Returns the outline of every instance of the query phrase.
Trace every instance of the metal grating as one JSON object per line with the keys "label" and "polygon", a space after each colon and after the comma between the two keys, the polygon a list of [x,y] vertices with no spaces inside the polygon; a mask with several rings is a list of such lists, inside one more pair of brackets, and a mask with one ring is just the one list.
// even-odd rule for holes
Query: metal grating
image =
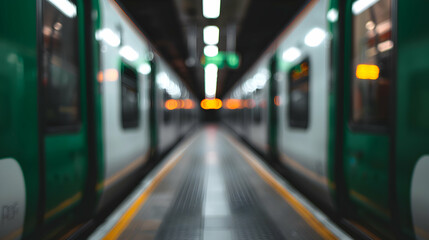
{"label": "metal grating", "polygon": [[203,229],[203,218],[201,214],[204,200],[204,185],[205,181],[204,176],[204,166],[202,162],[198,157],[201,154],[195,153],[191,155],[195,158],[191,161],[189,172],[183,183],[180,185],[181,187],[173,204],[168,211],[158,231],[155,239],[159,240],[168,239],[168,240],[173,239],[182,240],[202,239]]}
{"label": "metal grating", "polygon": [[224,157],[223,156],[222,166],[225,182],[227,189],[230,208],[233,220],[236,239],[239,240],[243,239],[248,240],[268,240],[285,239],[275,225],[263,209],[261,203],[253,189],[247,177],[248,174],[239,166],[239,159],[237,159],[237,155],[231,152]]}

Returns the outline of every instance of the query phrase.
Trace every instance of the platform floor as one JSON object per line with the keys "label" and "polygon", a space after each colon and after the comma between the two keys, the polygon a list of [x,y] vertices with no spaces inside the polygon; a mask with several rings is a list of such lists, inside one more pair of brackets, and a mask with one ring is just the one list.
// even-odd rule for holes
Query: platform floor
{"label": "platform floor", "polygon": [[107,221],[94,232],[90,239],[187,239],[224,240],[235,239],[239,240],[266,239],[347,239],[351,238],[332,223],[317,209],[267,166],[242,144],[220,128],[211,125],[201,130],[181,144],[147,177],[133,194],[112,214]]}

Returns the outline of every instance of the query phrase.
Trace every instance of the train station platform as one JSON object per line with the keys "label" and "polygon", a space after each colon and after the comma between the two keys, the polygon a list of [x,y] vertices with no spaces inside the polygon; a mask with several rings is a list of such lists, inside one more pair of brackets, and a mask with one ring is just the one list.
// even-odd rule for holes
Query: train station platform
{"label": "train station platform", "polygon": [[90,237],[90,239],[202,239],[208,240],[217,239],[227,240],[232,239],[351,239],[348,235],[335,225],[322,213],[265,164],[244,145],[219,127],[209,126],[201,129],[178,146],[147,176],[137,188]]}

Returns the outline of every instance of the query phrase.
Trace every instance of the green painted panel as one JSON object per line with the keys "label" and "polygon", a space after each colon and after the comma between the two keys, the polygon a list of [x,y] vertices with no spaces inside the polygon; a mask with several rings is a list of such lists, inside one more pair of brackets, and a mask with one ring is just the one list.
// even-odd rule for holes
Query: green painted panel
{"label": "green painted panel", "polygon": [[35,230],[37,218],[39,186],[39,173],[38,128],[38,117],[37,110],[38,106],[37,91],[37,55],[36,32],[36,2],[32,0],[23,0],[21,1],[9,1],[3,2],[0,11],[0,77],[1,81],[0,94],[0,158],[4,158],[8,157],[16,159],[20,165],[24,174],[26,190],[26,205],[24,229],[24,236],[27,236]]}
{"label": "green painted panel", "polygon": [[[365,129],[358,125],[352,127],[351,122],[352,91],[351,81],[353,74],[351,68],[345,68],[344,75],[344,110],[343,127],[344,125],[343,156],[342,162],[345,185],[345,198],[343,199],[346,212],[346,217],[358,222],[369,229],[385,236],[390,236],[391,213],[389,207],[389,176],[390,141],[388,133],[378,133],[369,128]],[[345,32],[345,45],[344,66],[352,66],[351,61],[352,37],[352,17],[351,8],[353,0],[349,0],[346,7]]]}
{"label": "green painted panel", "polygon": [[45,237],[49,238],[55,236],[79,221],[81,221],[85,213],[81,207],[84,197],[88,174],[87,112],[86,87],[86,65],[84,41],[84,28],[83,1],[77,1],[78,24],[79,68],[80,66],[79,76],[80,104],[80,122],[78,130],[60,130],[54,133],[45,133],[45,154],[46,174],[45,178],[46,184],[46,200],[44,218]]}
{"label": "green painted panel", "polygon": [[[429,153],[429,63],[428,59],[429,53],[429,20],[427,17],[427,9],[429,9],[429,1],[422,1],[415,0],[411,1],[398,1],[398,42],[397,47],[398,51],[397,74],[397,110],[396,114],[397,118],[396,131],[396,160],[397,207],[399,214],[399,221],[403,233],[408,237],[413,237],[414,233],[411,216],[411,208],[410,204],[411,194],[411,183],[412,173],[418,159],[422,156]],[[429,236],[428,232],[425,236]]]}

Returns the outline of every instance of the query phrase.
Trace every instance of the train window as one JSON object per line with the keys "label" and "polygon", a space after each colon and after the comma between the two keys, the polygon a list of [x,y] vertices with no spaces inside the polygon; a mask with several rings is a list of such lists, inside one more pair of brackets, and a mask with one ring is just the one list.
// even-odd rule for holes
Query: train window
{"label": "train window", "polygon": [[289,72],[289,99],[288,112],[289,126],[295,128],[301,128],[305,129],[308,127],[309,117],[309,62],[308,58],[297,65],[291,68]]}
{"label": "train window", "polygon": [[353,25],[352,68],[352,95],[351,93],[352,107],[351,126],[378,127],[387,128],[389,112],[389,104],[390,88],[392,77],[392,61],[393,51],[391,9],[391,0],[380,0],[362,8],[360,1],[356,1],[352,6],[353,20]]}
{"label": "train window", "polygon": [[137,72],[132,68],[125,64],[122,64],[121,69],[121,90],[122,120],[122,124],[123,128],[133,128],[138,127],[139,119],[139,106],[138,102],[139,98],[138,85]]}
{"label": "train window", "polygon": [[79,57],[78,34],[78,20],[76,14],[76,1],[69,1],[71,9],[75,11],[67,13],[62,12],[57,6],[47,1],[43,1],[42,36],[43,41],[42,46],[41,60],[42,64],[42,94],[44,98],[44,112],[45,130],[48,132],[59,132],[76,131],[80,129],[81,121],[80,110],[80,80]]}

